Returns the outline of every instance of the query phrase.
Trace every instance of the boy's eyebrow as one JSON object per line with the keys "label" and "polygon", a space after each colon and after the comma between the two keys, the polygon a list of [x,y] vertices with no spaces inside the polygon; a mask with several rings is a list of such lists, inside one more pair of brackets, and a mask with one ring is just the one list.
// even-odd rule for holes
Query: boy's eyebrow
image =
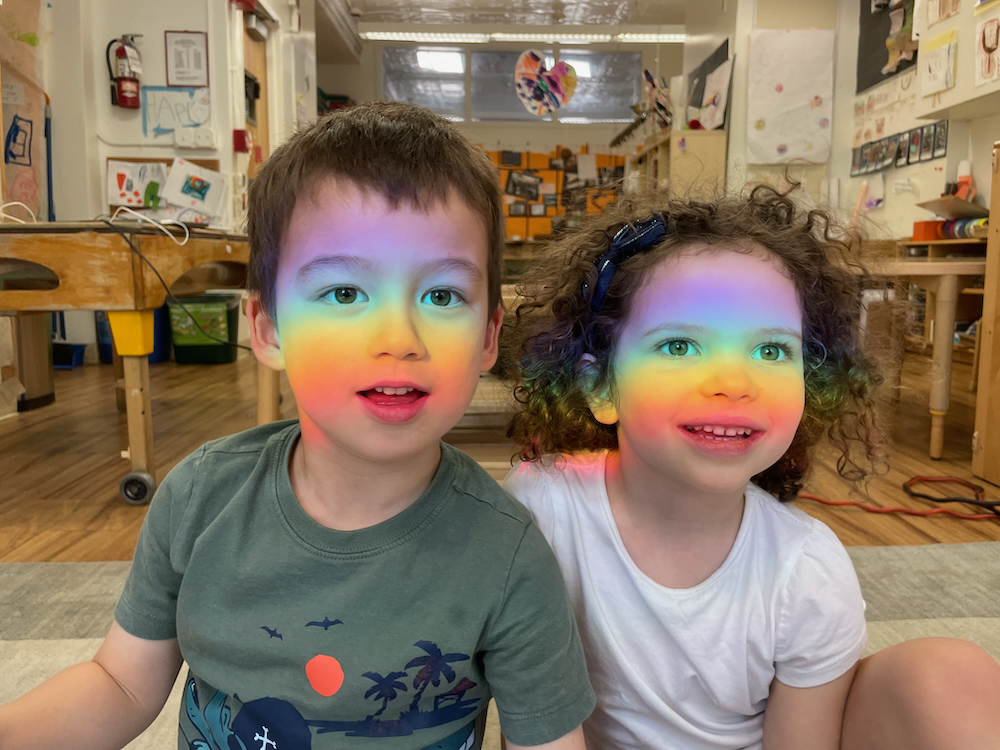
{"label": "boy's eyebrow", "polygon": [[478,265],[464,258],[447,258],[443,259],[429,261],[419,266],[419,271],[422,275],[432,271],[456,271],[468,275],[473,281],[477,281],[483,278],[483,273]]}
{"label": "boy's eyebrow", "polygon": [[[666,331],[681,333],[696,334],[702,334],[711,333],[714,329],[704,326],[691,324],[667,322],[656,326],[650,329],[643,334],[643,338]],[[794,329],[787,327],[767,327],[753,331],[754,335],[784,335],[802,342],[802,335]]]}
{"label": "boy's eyebrow", "polygon": [[315,258],[304,265],[297,272],[298,281],[304,281],[314,274],[326,269],[340,269],[370,271],[374,269],[373,263],[368,259],[361,256],[349,255],[326,255]]}

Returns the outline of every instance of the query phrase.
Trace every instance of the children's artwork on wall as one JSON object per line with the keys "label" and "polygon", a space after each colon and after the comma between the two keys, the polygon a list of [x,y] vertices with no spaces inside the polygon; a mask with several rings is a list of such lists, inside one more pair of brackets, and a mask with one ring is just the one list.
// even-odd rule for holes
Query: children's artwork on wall
{"label": "children's artwork on wall", "polygon": [[698,119],[706,130],[724,128],[731,77],[733,58],[729,58],[711,73],[707,77],[702,101]]}
{"label": "children's artwork on wall", "polygon": [[907,165],[908,161],[908,157],[910,134],[909,130],[898,135],[898,148],[895,165],[897,167],[902,167]]}
{"label": "children's artwork on wall", "polygon": [[850,176],[853,177],[859,174],[861,163],[861,147],[852,148],[852,154],[850,172]]}
{"label": "children's artwork on wall", "polygon": [[916,128],[910,131],[910,143],[908,153],[908,164],[912,164],[918,162],[920,159],[920,155],[922,135],[922,131],[920,128]]}
{"label": "children's artwork on wall", "polygon": [[871,157],[872,143],[865,143],[861,148],[861,159],[859,167],[859,173],[866,173],[870,171],[871,161]]}
{"label": "children's artwork on wall", "polygon": [[108,160],[107,165],[107,188],[108,204],[112,206],[123,206],[140,207],[158,209],[160,202],[160,189],[166,184],[167,176],[165,164],[154,162],[148,163]]}
{"label": "children's artwork on wall", "polygon": [[161,198],[176,206],[193,209],[198,212],[213,217],[219,215],[226,189],[226,180],[222,173],[200,167],[180,158],[176,158],[173,162],[166,183],[160,194]]}
{"label": "children's artwork on wall", "polygon": [[558,206],[558,194],[545,194],[540,197],[542,197],[543,205],[547,206],[556,207]]}
{"label": "children's artwork on wall", "polygon": [[211,112],[210,90],[205,88],[154,86],[142,86],[141,91],[142,123],[144,136],[149,140],[172,144],[174,131],[183,128],[196,128],[202,126],[210,126]]}
{"label": "children's artwork on wall", "polygon": [[926,96],[933,95],[954,87],[955,83],[955,64],[957,53],[957,32],[952,30],[927,41],[921,50],[920,73],[922,81],[921,86],[921,95]]}
{"label": "children's artwork on wall", "polygon": [[522,217],[526,216],[526,202],[522,201],[516,201],[509,206],[509,216],[514,217]]}
{"label": "children's artwork on wall", "polygon": [[920,161],[924,161],[933,158],[933,154],[935,134],[935,124],[924,125],[921,131],[920,150]]}
{"label": "children's artwork on wall", "polygon": [[1000,74],[1000,60],[997,53],[1000,46],[1000,9],[984,16],[977,24],[976,31],[975,80],[976,86],[980,86],[995,80]]}
{"label": "children's artwork on wall", "polygon": [[830,154],[833,87],[833,62],[834,32],[830,30],[755,30],[751,36],[748,77],[747,160],[748,164],[779,164],[801,157],[815,162],[825,162]]}
{"label": "children's artwork on wall", "polygon": [[886,155],[880,167],[884,169],[895,165],[896,157],[899,147],[899,134],[888,137]]}
{"label": "children's artwork on wall", "polygon": [[542,217],[546,216],[546,207],[544,203],[534,203],[529,205],[529,215],[533,217]]}
{"label": "children's artwork on wall", "polygon": [[577,86],[577,75],[572,66],[563,61],[556,62],[551,69],[546,69],[544,54],[535,50],[525,50],[516,61],[514,82],[517,95],[527,110],[533,115],[544,116],[562,107],[572,98]]}
{"label": "children's artwork on wall", "polygon": [[916,61],[918,43],[912,39],[914,8],[914,0],[903,0],[903,3],[882,3],[879,8],[864,2],[860,3],[856,93],[860,93],[913,66]]}
{"label": "children's artwork on wall", "polygon": [[935,134],[933,152],[933,158],[938,158],[945,157],[947,153],[948,131],[949,122],[946,120],[935,123]]}
{"label": "children's artwork on wall", "polygon": [[927,20],[927,25],[931,26],[957,14],[960,7],[960,0],[926,0]]}
{"label": "children's artwork on wall", "polygon": [[505,192],[516,197],[529,200],[537,200],[539,195],[539,187],[542,182],[542,178],[534,175],[511,170],[509,173],[505,188]]}

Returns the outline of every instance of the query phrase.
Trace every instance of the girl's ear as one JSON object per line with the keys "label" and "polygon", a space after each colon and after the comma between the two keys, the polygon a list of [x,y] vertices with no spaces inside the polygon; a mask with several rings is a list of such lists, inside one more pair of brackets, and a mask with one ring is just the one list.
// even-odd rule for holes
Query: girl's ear
{"label": "girl's ear", "polygon": [[577,379],[586,397],[589,409],[597,421],[608,426],[617,424],[618,418],[617,411],[606,388],[600,390],[596,386],[598,379],[598,366],[594,355],[584,354],[577,365]]}

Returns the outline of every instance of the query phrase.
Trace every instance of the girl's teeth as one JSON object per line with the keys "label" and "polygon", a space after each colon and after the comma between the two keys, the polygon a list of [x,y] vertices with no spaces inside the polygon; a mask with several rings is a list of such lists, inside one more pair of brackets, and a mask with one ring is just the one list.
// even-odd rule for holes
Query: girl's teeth
{"label": "girl's teeth", "polygon": [[693,432],[701,432],[720,437],[749,436],[752,431],[750,428],[740,427],[707,426],[697,425],[690,428]]}
{"label": "girl's teeth", "polygon": [[410,387],[402,387],[398,388],[386,387],[376,387],[375,391],[389,395],[402,395],[409,392],[412,392],[414,389]]}

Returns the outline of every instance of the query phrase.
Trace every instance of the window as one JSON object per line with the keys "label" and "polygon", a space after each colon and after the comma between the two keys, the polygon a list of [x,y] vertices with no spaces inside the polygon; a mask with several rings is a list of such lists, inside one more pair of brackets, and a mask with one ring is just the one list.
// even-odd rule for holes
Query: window
{"label": "window", "polygon": [[463,120],[465,108],[465,52],[460,49],[435,48],[383,48],[383,97],[388,100],[412,103],[454,120]]}
{"label": "window", "polygon": [[573,66],[577,73],[578,81],[574,96],[558,113],[559,121],[569,123],[614,122],[631,122],[636,118],[629,106],[638,102],[643,94],[641,52],[599,52],[564,50],[560,54],[560,59]]}
{"label": "window", "polygon": [[[472,120],[494,120],[549,121],[550,117],[538,117],[528,112],[516,94],[514,83],[515,66],[521,52],[513,51],[475,51],[472,53],[471,112]],[[545,51],[547,67],[551,65],[552,51]]]}

